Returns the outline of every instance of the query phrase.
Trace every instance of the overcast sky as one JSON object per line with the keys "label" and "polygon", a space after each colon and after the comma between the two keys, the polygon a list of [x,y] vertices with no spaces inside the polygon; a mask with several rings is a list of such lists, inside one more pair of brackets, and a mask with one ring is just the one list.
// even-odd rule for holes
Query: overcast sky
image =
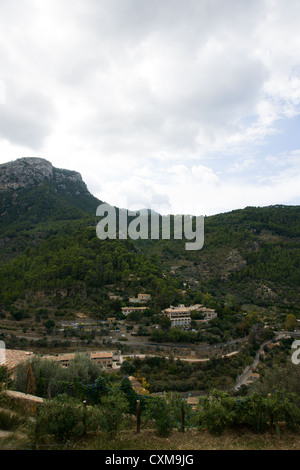
{"label": "overcast sky", "polygon": [[262,206],[274,204],[300,204],[300,0],[0,0],[0,164],[23,157],[43,157],[56,167],[79,171],[91,192],[101,200],[123,207],[152,207],[163,213],[190,213],[196,215],[209,215],[249,206]]}

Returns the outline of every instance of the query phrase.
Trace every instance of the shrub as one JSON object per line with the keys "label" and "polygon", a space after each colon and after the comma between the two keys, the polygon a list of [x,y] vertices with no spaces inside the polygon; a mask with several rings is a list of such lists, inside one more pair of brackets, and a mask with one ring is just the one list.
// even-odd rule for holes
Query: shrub
{"label": "shrub", "polygon": [[273,393],[268,395],[265,400],[266,402],[266,412],[269,418],[269,422],[271,426],[275,426],[278,435],[280,434],[279,421],[285,421],[287,427],[295,431],[295,430],[299,428],[300,422],[300,412],[296,400],[296,396],[293,394],[286,394],[280,391],[276,390]]}
{"label": "shrub", "polygon": [[107,432],[114,434],[118,431],[121,424],[124,419],[124,414],[128,412],[128,403],[125,397],[122,393],[118,392],[112,392],[112,393],[103,397],[99,406],[101,412],[99,415],[99,422],[101,430]]}
{"label": "shrub", "polygon": [[172,419],[169,413],[166,401],[163,399],[158,397],[156,398],[149,398],[147,402],[147,406],[145,412],[146,418],[155,420],[155,427],[157,434],[161,437],[168,437],[170,434],[173,426],[172,423]]}
{"label": "shrub", "polygon": [[11,431],[15,430],[22,424],[23,420],[17,415],[12,413],[7,410],[0,410],[0,429],[6,431]]}
{"label": "shrub", "polygon": [[300,412],[296,395],[286,393],[275,390],[274,393],[264,396],[260,393],[256,392],[248,396],[240,397],[234,397],[225,392],[215,391],[208,397],[201,400],[201,404],[198,408],[197,418],[201,428],[207,428],[212,434],[221,434],[224,429],[229,427],[235,429],[241,427],[245,427],[255,432],[261,433],[270,427],[274,426],[278,434],[280,434],[279,422],[285,422],[288,428],[295,431],[299,429],[300,425]]}
{"label": "shrub", "polygon": [[191,409],[187,403],[182,397],[180,393],[176,392],[168,392],[166,395],[166,404],[169,415],[172,423],[172,427],[177,429],[181,431],[182,429],[182,418],[184,414],[184,427],[192,427],[198,423],[193,422],[193,414]]}
{"label": "shrub", "polygon": [[84,433],[83,418],[83,407],[80,401],[66,396],[67,395],[60,395],[45,402],[40,409],[36,419],[36,430],[37,434],[40,438],[49,435],[53,435],[56,440],[61,443],[66,441],[72,437],[78,437]]}
{"label": "shrub", "polygon": [[198,411],[198,417],[200,428],[205,428],[211,433],[216,435],[220,435],[226,427],[228,427],[232,424],[233,418],[233,411],[227,409],[222,402],[218,395],[212,396],[201,401],[201,405]]}

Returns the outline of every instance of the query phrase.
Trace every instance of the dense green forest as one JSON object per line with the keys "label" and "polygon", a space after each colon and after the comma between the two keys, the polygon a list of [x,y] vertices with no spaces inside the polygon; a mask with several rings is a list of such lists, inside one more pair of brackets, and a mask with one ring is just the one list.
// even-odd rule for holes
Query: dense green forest
{"label": "dense green forest", "polygon": [[177,242],[169,243],[163,239],[158,246],[154,244],[150,248],[150,242],[144,242],[144,246],[163,255],[170,265],[179,265],[176,272],[179,277],[200,281],[202,289],[217,294],[228,292],[235,293],[242,302],[257,302],[268,304],[276,303],[281,304],[291,303],[296,305],[299,299],[300,263],[300,210],[298,206],[272,206],[268,207],[251,207],[205,218],[205,242],[202,250],[189,252],[185,251],[183,245]]}
{"label": "dense green forest", "polygon": [[185,240],[164,239],[154,240],[100,240],[96,234],[96,209],[101,202],[91,195],[83,185],[67,178],[64,185],[46,181],[34,186],[0,192],[0,277],[1,281],[0,302],[2,310],[9,309],[12,304],[37,299],[44,299],[44,304],[78,309],[82,308],[94,313],[107,305],[109,290],[126,298],[140,291],[149,292],[152,298],[151,308],[157,311],[172,304],[193,301],[199,293],[211,293],[215,299],[224,300],[227,294],[233,295],[239,305],[250,304],[266,307],[275,306],[298,314],[300,295],[300,208],[296,206],[251,207],[205,218],[205,233],[204,246],[201,250],[185,251]]}

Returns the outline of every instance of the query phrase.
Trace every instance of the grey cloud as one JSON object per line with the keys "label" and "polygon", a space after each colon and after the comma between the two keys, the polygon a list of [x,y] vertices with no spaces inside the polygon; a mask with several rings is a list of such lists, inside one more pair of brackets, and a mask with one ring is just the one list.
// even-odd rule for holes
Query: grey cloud
{"label": "grey cloud", "polygon": [[[183,32],[186,39],[191,34],[194,40],[206,34],[225,29],[234,30],[239,29],[248,31],[256,25],[258,15],[265,14],[267,2],[260,0],[255,0],[248,2],[237,0],[195,0],[187,0],[183,2],[179,0],[153,0],[149,1],[129,0],[110,0],[109,5],[106,1],[88,0],[83,7],[77,2],[77,13],[83,21],[83,25],[87,21],[89,26],[94,25],[101,37],[103,32],[111,36],[125,37],[129,40],[134,38],[135,40],[143,38],[154,31],[174,31],[178,38]],[[71,10],[76,13],[76,8]]]}
{"label": "grey cloud", "polygon": [[[106,147],[111,149],[125,146],[130,151],[129,140],[135,147],[140,139],[147,138],[161,146],[193,148],[200,129],[234,129],[240,116],[253,114],[267,75],[264,65],[249,53],[256,30],[266,12],[266,2],[256,0],[252,2],[209,0],[202,1],[194,0],[173,0],[142,2],[135,0],[112,0],[108,3],[96,0],[88,0],[83,8],[81,2],[74,2],[72,10],[73,18],[83,39],[81,46],[69,59],[64,68],[59,72],[67,84],[80,88],[84,84],[83,98],[94,103],[95,109],[93,120],[84,122],[78,131],[88,136],[98,137],[104,145],[107,140],[113,138],[114,142]],[[202,49],[213,36],[225,47],[222,53],[212,50],[210,60],[201,64]],[[170,96],[155,93],[151,88],[151,73],[156,73],[159,84],[166,80],[170,82]],[[152,60],[159,60],[156,71],[150,68],[148,76],[139,76],[135,69]],[[118,94],[129,105],[124,107],[118,101]],[[171,69],[167,69],[164,62],[169,61]],[[149,49],[144,49],[144,44],[149,44]],[[151,42],[153,34],[157,40]],[[109,104],[110,94],[113,100]],[[101,81],[106,76],[106,82]]]}
{"label": "grey cloud", "polygon": [[55,111],[50,99],[46,97],[38,91],[26,91],[17,93],[11,85],[6,86],[6,104],[0,107],[0,136],[13,144],[22,145],[26,146],[34,150],[40,149],[46,137],[50,134],[52,127],[52,120],[55,116]]}

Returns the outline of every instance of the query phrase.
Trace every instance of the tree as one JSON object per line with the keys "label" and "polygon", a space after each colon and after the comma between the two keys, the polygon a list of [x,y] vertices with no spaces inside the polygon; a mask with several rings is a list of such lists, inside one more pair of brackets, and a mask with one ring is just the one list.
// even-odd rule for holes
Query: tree
{"label": "tree", "polygon": [[297,320],[294,314],[289,314],[286,316],[285,325],[285,329],[288,331],[294,331],[297,325]]}
{"label": "tree", "polygon": [[168,331],[169,330],[171,326],[171,322],[169,318],[164,316],[162,317],[161,317],[159,321],[159,325],[164,331]]}
{"label": "tree", "polygon": [[123,393],[127,400],[129,408],[129,412],[132,414],[136,414],[136,403],[139,398],[139,396],[134,390],[130,381],[127,377],[124,377],[121,382],[120,385],[120,391]]}
{"label": "tree", "polygon": [[163,330],[160,330],[155,328],[151,333],[149,339],[154,342],[161,342],[165,340],[166,340],[166,336]]}
{"label": "tree", "polygon": [[172,342],[180,342],[187,341],[188,335],[185,331],[177,327],[173,328],[172,328],[169,334],[169,341]]}
{"label": "tree", "polygon": [[29,364],[27,364],[27,378],[26,393],[29,394],[34,395],[36,390],[35,381],[31,365]]}
{"label": "tree", "polygon": [[50,319],[46,321],[45,320],[44,325],[47,331],[47,333],[51,333],[53,329],[55,326],[55,322],[52,320]]}
{"label": "tree", "polygon": [[78,377],[81,382],[85,384],[94,383],[99,376],[102,370],[100,365],[96,363],[92,360],[90,358],[87,354],[77,352],[72,360],[69,361],[69,366],[67,370],[68,375],[70,379],[74,377]]}
{"label": "tree", "polygon": [[236,307],[236,302],[235,298],[232,294],[228,293],[225,297],[224,307],[226,308],[233,309]]}
{"label": "tree", "polygon": [[136,372],[136,368],[130,360],[126,360],[122,362],[120,369],[121,373],[129,376],[132,375]]}

